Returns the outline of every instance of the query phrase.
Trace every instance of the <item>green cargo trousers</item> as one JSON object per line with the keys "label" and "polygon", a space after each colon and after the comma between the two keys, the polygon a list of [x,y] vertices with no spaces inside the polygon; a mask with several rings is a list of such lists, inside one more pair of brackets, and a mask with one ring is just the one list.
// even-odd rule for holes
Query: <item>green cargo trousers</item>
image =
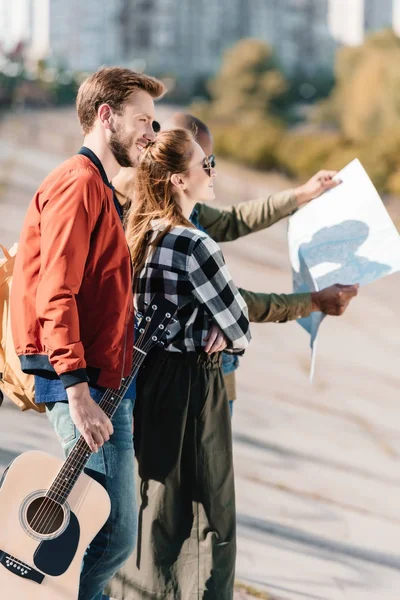
{"label": "green cargo trousers", "polygon": [[147,359],[139,374],[135,410],[135,449],[139,467],[140,491],[138,541],[134,559],[134,572],[127,574],[134,591],[130,597],[137,599],[206,600],[232,600],[233,596],[236,549],[236,526],[231,421],[221,366],[221,353],[209,356],[203,352],[182,354],[156,350]]}

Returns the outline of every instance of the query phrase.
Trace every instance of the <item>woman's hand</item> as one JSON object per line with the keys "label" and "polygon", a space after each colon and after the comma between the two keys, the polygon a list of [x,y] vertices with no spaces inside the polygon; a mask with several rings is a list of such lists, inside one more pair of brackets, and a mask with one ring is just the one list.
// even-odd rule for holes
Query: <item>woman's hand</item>
{"label": "woman's hand", "polygon": [[204,349],[206,353],[211,354],[216,352],[220,352],[226,349],[228,343],[228,339],[218,326],[214,322],[210,328],[209,332],[205,339],[206,345]]}

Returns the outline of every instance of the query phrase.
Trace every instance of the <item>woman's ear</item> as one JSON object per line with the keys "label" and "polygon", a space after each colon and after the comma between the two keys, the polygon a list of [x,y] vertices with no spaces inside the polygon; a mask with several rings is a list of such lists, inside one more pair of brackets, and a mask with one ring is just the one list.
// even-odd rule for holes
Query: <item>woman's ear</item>
{"label": "woman's ear", "polygon": [[171,183],[176,187],[183,191],[184,190],[186,189],[186,183],[184,179],[181,174],[173,174],[171,177]]}

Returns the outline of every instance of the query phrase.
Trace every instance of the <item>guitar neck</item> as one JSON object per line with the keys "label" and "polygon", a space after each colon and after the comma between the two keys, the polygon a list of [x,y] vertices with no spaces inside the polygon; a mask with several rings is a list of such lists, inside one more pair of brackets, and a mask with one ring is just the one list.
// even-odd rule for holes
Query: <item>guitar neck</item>
{"label": "guitar neck", "polygon": [[[81,435],[65,462],[47,493],[46,496],[61,504],[64,504],[72,490],[78,478],[83,471],[92,453],[92,452],[82,435]],[[134,359],[133,359],[131,372],[128,377],[122,379],[122,386],[117,390],[107,389],[102,398],[99,405],[111,420],[127,391],[137,374],[140,367],[145,359],[147,354],[139,348],[135,347]]]}
{"label": "guitar neck", "polygon": [[135,378],[139,370],[147,355],[146,353],[134,346],[134,358],[132,364],[132,370],[128,377],[122,379],[121,387],[117,390],[108,389],[104,394],[99,404],[102,409],[109,418],[112,419],[118,407],[125,396],[128,389]]}

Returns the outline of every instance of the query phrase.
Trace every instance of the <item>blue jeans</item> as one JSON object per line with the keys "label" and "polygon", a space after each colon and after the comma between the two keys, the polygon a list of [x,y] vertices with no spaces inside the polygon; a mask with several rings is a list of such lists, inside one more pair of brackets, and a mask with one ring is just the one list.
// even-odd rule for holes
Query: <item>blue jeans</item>
{"label": "blue jeans", "polygon": [[[134,471],[134,456],[132,428],[133,401],[125,398],[117,410],[113,420],[114,432],[110,439],[98,452],[90,457],[85,472],[101,483],[108,493],[111,501],[111,511],[109,519],[94,539],[88,548],[83,561],[79,592],[79,600],[101,600],[104,588],[133,552],[137,534],[137,514]],[[68,403],[62,402],[46,403],[46,413],[55,430],[63,448],[66,457],[69,453],[80,435],[70,417]]]}

